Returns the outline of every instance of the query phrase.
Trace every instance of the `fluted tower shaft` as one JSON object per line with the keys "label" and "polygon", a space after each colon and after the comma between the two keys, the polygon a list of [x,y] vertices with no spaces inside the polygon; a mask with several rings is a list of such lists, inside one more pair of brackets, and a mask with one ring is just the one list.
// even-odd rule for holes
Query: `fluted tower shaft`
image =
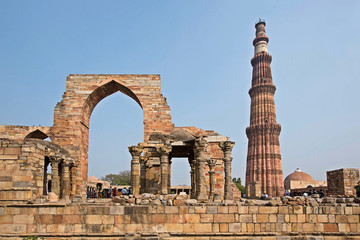
{"label": "fluted tower shaft", "polygon": [[261,193],[266,193],[271,197],[278,196],[282,196],[284,192],[282,167],[280,149],[279,138],[281,127],[276,121],[274,96],[276,88],[273,83],[270,64],[272,60],[271,56],[268,52],[267,46],[269,39],[265,34],[265,21],[261,20],[255,25],[256,31],[256,37],[253,42],[255,48],[254,55],[251,61],[253,67],[252,80],[252,86],[249,92],[251,99],[251,103],[250,126],[245,130],[248,138],[248,149],[246,173],[246,185],[247,187],[257,182],[260,186]]}

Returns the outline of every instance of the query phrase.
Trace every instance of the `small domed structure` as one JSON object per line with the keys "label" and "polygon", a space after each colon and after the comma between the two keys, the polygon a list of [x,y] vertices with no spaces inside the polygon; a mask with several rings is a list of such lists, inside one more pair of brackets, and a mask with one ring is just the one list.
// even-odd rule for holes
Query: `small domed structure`
{"label": "small domed structure", "polygon": [[89,178],[88,176],[88,181],[92,182],[99,181],[99,179],[95,176],[90,176]]}
{"label": "small domed structure", "polygon": [[298,168],[296,168],[298,169],[294,172],[290,174],[286,177],[284,182],[287,181],[304,181],[308,182],[313,181],[315,180],[308,174],[302,171]]}
{"label": "small domed structure", "polygon": [[290,174],[285,178],[284,183],[285,189],[289,189],[305,187],[309,185],[310,184],[315,182],[313,178],[308,174],[302,171],[298,168],[296,168],[298,169],[294,172]]}

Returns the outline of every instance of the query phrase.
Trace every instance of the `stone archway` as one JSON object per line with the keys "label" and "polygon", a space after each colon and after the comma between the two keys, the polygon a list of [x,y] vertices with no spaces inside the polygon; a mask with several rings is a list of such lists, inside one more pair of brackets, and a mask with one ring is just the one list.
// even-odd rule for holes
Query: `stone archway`
{"label": "stone archway", "polygon": [[42,131],[38,129],[35,129],[37,130],[31,132],[25,136],[24,140],[31,138],[39,139],[43,140],[49,137],[49,136]]}
{"label": "stone archway", "polygon": [[112,94],[119,91],[132,98],[139,104],[143,111],[144,117],[144,142],[147,142],[151,134],[155,132],[167,134],[171,132],[174,127],[171,121],[170,109],[161,93],[159,75],[70,75],[67,79],[67,86],[62,101],[57,104],[54,111],[54,124],[52,128],[52,138],[53,142],[66,149],[73,157],[79,161],[80,173],[79,180],[77,185],[84,186],[87,176],[88,147],[89,125],[91,114],[96,105],[103,99]]}

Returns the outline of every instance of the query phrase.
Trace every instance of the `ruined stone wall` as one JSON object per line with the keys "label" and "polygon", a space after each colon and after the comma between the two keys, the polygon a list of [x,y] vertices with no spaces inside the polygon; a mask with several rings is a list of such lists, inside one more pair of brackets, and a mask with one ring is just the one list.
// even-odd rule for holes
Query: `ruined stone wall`
{"label": "ruined stone wall", "polygon": [[30,139],[20,143],[16,141],[8,139],[0,139],[0,202],[5,201],[12,201],[16,202],[21,201],[27,201],[31,199],[38,199],[45,198],[47,193],[46,190],[46,179],[47,173],[45,169],[46,161],[50,154],[57,154],[60,156],[64,156],[64,151],[54,144],[46,141],[34,139]]}
{"label": "ruined stone wall", "polygon": [[28,142],[21,144],[5,139],[1,139],[0,154],[0,201],[25,201],[34,198],[39,198],[42,194],[43,190],[44,160],[44,147]]}
{"label": "ruined stone wall", "polygon": [[252,239],[256,240],[303,239],[327,240],[360,239],[359,206],[321,206],[317,207],[295,206],[253,206],[231,205],[163,206],[120,206],[108,203],[89,204],[15,205],[0,206],[0,239],[21,239],[26,236],[32,235],[48,237],[52,239],[176,239],[193,239],[197,237],[204,239]]}
{"label": "ruined stone wall", "polygon": [[356,192],[354,188],[358,183],[359,179],[359,170],[357,169],[337,169],[339,170],[329,171],[328,170],[327,174],[328,195],[345,195],[349,196],[352,195],[356,195]]}
{"label": "ruined stone wall", "polygon": [[51,138],[52,134],[51,133],[51,127],[33,126],[27,126],[7,125],[0,125],[0,138],[8,138],[12,140],[21,141],[22,141],[27,137],[31,136],[31,134],[36,133],[42,133],[41,137],[45,137],[43,138],[39,138],[42,139],[46,138],[44,135]]}
{"label": "ruined stone wall", "polygon": [[96,105],[104,98],[118,91],[122,92],[136,101],[142,109],[144,114],[144,139],[146,142],[152,132],[158,132],[168,134],[174,127],[171,121],[170,109],[161,93],[160,75],[70,75],[67,79],[66,89],[62,101],[57,104],[54,111],[54,124],[52,128],[53,142],[68,150],[72,156],[80,161],[81,175],[86,182],[87,174],[87,169],[89,125],[91,114]]}

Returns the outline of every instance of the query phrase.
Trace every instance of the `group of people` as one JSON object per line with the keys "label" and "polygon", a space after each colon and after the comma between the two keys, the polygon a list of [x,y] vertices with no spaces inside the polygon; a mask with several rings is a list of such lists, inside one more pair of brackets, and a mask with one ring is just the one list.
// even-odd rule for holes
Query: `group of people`
{"label": "group of people", "polygon": [[303,195],[304,197],[309,196],[311,196],[315,194],[318,194],[320,198],[321,198],[325,197],[325,193],[321,188],[318,193],[316,189],[310,189],[310,191],[308,192],[303,193]]}
{"label": "group of people", "polygon": [[116,187],[107,189],[98,189],[94,187],[88,187],[87,190],[87,198],[112,198],[121,195],[128,195],[132,193],[131,188],[122,188],[117,189]]}

